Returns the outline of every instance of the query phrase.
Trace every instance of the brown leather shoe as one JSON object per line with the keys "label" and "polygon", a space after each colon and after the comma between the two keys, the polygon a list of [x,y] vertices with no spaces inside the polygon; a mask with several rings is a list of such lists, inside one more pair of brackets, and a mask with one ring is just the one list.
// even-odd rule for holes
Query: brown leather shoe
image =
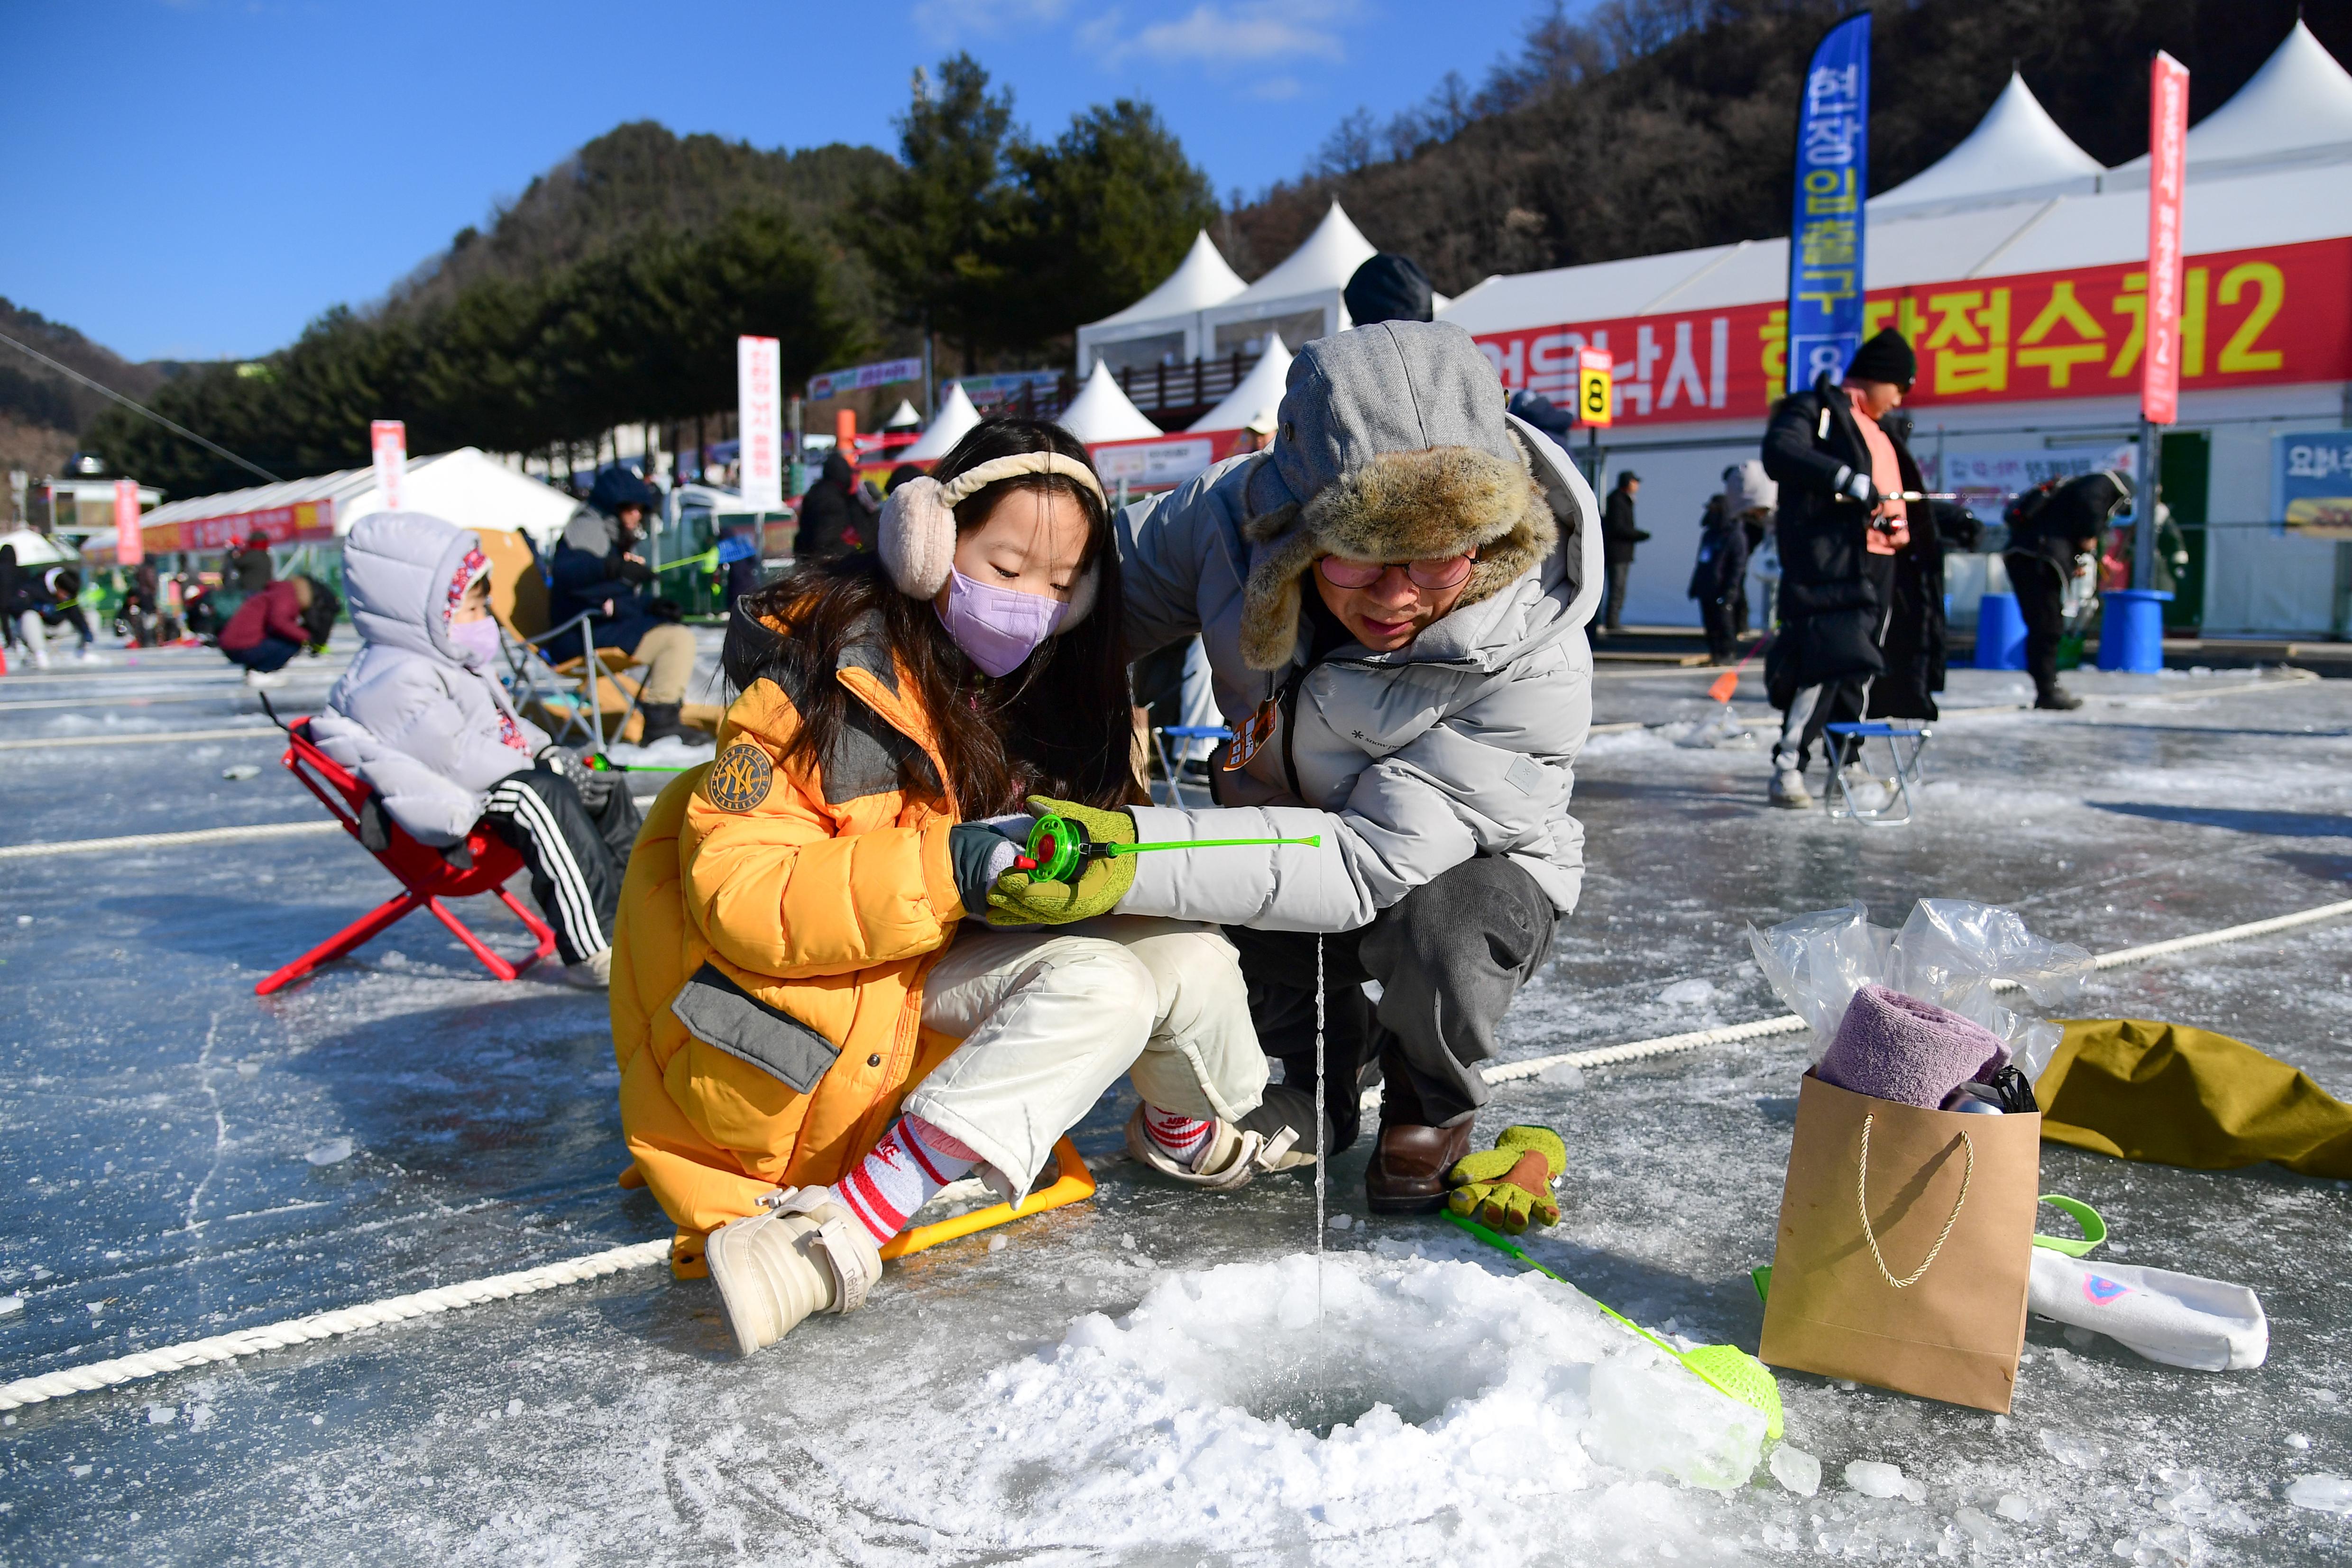
{"label": "brown leather shoe", "polygon": [[1473,1119],[1466,1117],[1450,1129],[1402,1123],[1383,1123],[1365,1176],[1368,1210],[1379,1214],[1432,1214],[1444,1207],[1448,1190],[1447,1173],[1471,1152]]}

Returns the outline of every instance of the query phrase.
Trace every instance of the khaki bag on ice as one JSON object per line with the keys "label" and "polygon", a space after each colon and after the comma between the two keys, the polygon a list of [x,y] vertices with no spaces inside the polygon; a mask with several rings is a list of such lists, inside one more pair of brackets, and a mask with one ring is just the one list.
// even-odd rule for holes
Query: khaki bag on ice
{"label": "khaki bag on ice", "polygon": [[1809,1074],[1802,1080],[1759,1352],[1763,1362],[1997,1412],[2009,1410],[2023,1338],[2038,1187],[2039,1114],[1984,1115],[1929,1111],[1844,1091]]}

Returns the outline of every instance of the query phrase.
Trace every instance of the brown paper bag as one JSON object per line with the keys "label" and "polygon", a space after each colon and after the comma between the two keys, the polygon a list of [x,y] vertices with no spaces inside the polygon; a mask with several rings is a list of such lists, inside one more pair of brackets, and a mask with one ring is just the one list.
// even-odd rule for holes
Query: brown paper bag
{"label": "brown paper bag", "polygon": [[2038,1187],[2039,1114],[1997,1116],[1927,1111],[1839,1089],[1808,1073],[1802,1081],[1759,1353],[1764,1362],[2002,1413],[2010,1407],[2023,1334]]}

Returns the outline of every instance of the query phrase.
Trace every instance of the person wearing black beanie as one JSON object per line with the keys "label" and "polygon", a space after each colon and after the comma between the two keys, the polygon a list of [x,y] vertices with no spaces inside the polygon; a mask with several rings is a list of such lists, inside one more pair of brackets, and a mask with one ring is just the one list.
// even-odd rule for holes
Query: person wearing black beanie
{"label": "person wearing black beanie", "polygon": [[[1768,799],[1775,806],[1803,807],[1811,804],[1803,779],[1811,752],[1829,723],[1861,720],[1867,709],[1872,680],[1883,673],[1898,554],[1913,542],[1906,493],[1916,497],[1926,487],[1904,441],[1883,423],[1899,406],[1916,375],[1917,357],[1903,335],[1888,329],[1861,345],[1839,384],[1823,371],[1810,390],[1783,398],[1773,410],[1761,446],[1764,469],[1779,486],[1778,540],[1783,575],[1779,604],[1781,626],[1766,656],[1768,695],[1785,716]],[[1853,760],[1834,745],[1827,749],[1832,771]]]}
{"label": "person wearing black beanie", "polygon": [[1432,321],[1434,293],[1428,278],[1413,260],[1401,255],[1380,252],[1360,266],[1346,287],[1342,296],[1353,326],[1359,328],[1387,320]]}

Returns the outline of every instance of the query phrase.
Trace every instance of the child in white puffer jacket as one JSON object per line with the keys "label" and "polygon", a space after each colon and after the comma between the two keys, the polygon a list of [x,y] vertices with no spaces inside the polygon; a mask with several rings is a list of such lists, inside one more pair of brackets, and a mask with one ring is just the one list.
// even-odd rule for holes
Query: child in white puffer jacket
{"label": "child in white puffer jacket", "polygon": [[311,730],[323,751],[377,789],[384,812],[421,842],[443,846],[458,843],[483,820],[520,852],[530,869],[533,894],[554,929],[568,979],[598,987],[609,980],[611,937],[625,862],[639,823],[634,803],[614,775],[593,772],[514,710],[497,675],[499,629],[488,610],[489,568],[475,534],[427,514],[401,512],[372,515],[356,524],[344,543],[344,580],[352,618],[365,645],[331,693]]}

